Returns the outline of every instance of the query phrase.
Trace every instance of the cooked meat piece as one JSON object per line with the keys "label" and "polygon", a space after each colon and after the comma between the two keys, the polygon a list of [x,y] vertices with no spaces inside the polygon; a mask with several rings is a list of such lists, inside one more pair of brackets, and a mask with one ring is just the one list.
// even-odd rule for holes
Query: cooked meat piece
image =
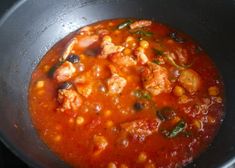
{"label": "cooked meat piece", "polygon": [[91,83],[83,84],[77,84],[79,83],[75,84],[75,86],[78,92],[79,93],[83,96],[87,98],[88,97],[91,95],[93,88],[93,87]]}
{"label": "cooked meat piece", "polygon": [[121,128],[132,136],[134,137],[132,138],[142,141],[144,141],[146,137],[151,135],[156,132],[157,132],[159,124],[158,120],[156,119],[138,119],[140,120],[136,120],[129,122],[128,122],[121,124]]}
{"label": "cooked meat piece", "polygon": [[117,74],[114,74],[110,77],[112,78],[109,78],[107,82],[108,88],[110,94],[117,94],[121,93],[125,86],[126,86],[127,82],[125,78],[121,77]]}
{"label": "cooked meat piece", "polygon": [[108,57],[111,54],[118,53],[116,52],[121,52],[125,49],[124,48],[123,46],[119,46],[112,43],[112,40],[110,36],[104,36],[103,40],[101,44],[102,51],[101,52],[101,56],[100,54],[99,58],[104,58],[104,59]]}
{"label": "cooked meat piece", "polygon": [[106,29],[101,29],[97,31],[97,34],[102,37],[103,36],[107,35],[108,33],[109,35],[109,31]]}
{"label": "cooked meat piece", "polygon": [[116,53],[109,56],[109,58],[110,58],[112,62],[116,63],[117,65],[126,66],[132,66],[137,64],[137,62],[133,56],[132,55],[128,56],[130,55],[125,55],[121,53]]}
{"label": "cooked meat piece", "polygon": [[58,95],[57,99],[61,106],[57,109],[62,112],[66,111],[71,110],[74,112],[74,111],[78,110],[79,106],[80,107],[82,103],[82,99],[75,90],[69,89],[70,90],[65,89],[62,89],[58,90]]}
{"label": "cooked meat piece", "polygon": [[197,91],[198,91],[201,85],[201,78],[197,72],[191,69],[185,69],[187,70],[183,70],[180,75],[178,80],[179,80],[180,83],[186,90],[192,94],[193,94]]}
{"label": "cooked meat piece", "polygon": [[181,64],[182,65],[187,64],[188,60],[188,53],[186,49],[179,48],[175,50],[175,52],[178,58],[179,64]]}
{"label": "cooked meat piece", "polygon": [[145,49],[139,48],[138,47],[136,51],[135,49],[135,54],[137,57],[138,62],[141,64],[146,64],[148,61],[148,57],[145,55],[144,50]]}
{"label": "cooked meat piece", "polygon": [[64,53],[63,51],[62,60],[66,60],[66,59],[73,49],[74,47],[78,42],[76,38],[72,38],[68,43],[66,47]]}
{"label": "cooked meat piece", "polygon": [[147,20],[140,20],[138,21],[133,22],[135,23],[130,24],[130,28],[132,29],[146,27],[151,25],[153,23],[151,21]]}
{"label": "cooked meat piece", "polygon": [[58,82],[64,82],[68,80],[73,76],[76,71],[76,69],[72,63],[68,61],[65,61],[62,65],[57,68],[54,73],[53,76],[57,81]]}
{"label": "cooked meat piece", "polygon": [[91,35],[93,36],[88,35],[86,36],[79,36],[77,37],[77,41],[78,47],[83,48],[89,47],[89,46],[98,41],[99,38],[98,35]]}
{"label": "cooked meat piece", "polygon": [[94,145],[93,148],[94,156],[96,156],[100,154],[101,152],[105,150],[108,145],[108,142],[104,136],[98,135],[94,135],[93,140]]}
{"label": "cooked meat piece", "polygon": [[168,78],[168,73],[167,69],[159,65],[152,63],[149,62],[145,68],[142,74],[142,79],[145,89],[152,93],[153,95],[157,95],[164,92],[167,93],[171,91],[171,84]]}
{"label": "cooked meat piece", "polygon": [[91,35],[92,33],[92,27],[88,26],[84,26],[86,27],[81,28],[78,33],[81,35]]}

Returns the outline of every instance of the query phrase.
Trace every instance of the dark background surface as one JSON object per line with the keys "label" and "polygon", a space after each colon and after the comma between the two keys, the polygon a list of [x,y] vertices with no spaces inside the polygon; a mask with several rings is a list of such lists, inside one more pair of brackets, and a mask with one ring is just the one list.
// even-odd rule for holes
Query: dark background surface
{"label": "dark background surface", "polygon": [[[28,168],[28,166],[11,152],[1,141],[0,143],[0,168]],[[0,18],[14,3],[18,0],[0,0]]]}

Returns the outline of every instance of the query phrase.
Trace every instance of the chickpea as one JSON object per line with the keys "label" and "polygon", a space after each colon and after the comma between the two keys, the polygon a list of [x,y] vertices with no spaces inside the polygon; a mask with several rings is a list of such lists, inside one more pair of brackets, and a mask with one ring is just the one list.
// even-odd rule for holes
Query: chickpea
{"label": "chickpea", "polygon": [[146,161],[147,160],[147,156],[145,152],[141,152],[138,157],[138,158],[137,162],[140,163],[142,163]]}
{"label": "chickpea", "polygon": [[112,162],[110,162],[107,167],[108,168],[117,168],[116,164]]}
{"label": "chickpea", "polygon": [[138,47],[137,50],[139,52],[144,52],[144,48],[142,47]]}
{"label": "chickpea", "polygon": [[145,165],[145,168],[155,168],[155,164],[153,163],[149,163]]}
{"label": "chickpea", "polygon": [[114,33],[116,34],[120,34],[122,32],[119,30],[115,30]]}
{"label": "chickpea", "polygon": [[103,37],[103,41],[110,42],[112,42],[112,38],[110,36],[106,35]]}
{"label": "chickpea", "polygon": [[193,125],[199,130],[203,129],[202,128],[202,122],[199,120],[195,119],[193,122]]}
{"label": "chickpea", "polygon": [[124,164],[121,164],[119,168],[128,168],[128,166]]}
{"label": "chickpea", "polygon": [[72,118],[71,118],[67,121],[71,124],[73,124],[74,123],[74,119]]}
{"label": "chickpea", "polygon": [[213,86],[208,88],[208,92],[210,96],[217,96],[219,93],[219,88],[217,86]]}
{"label": "chickpea", "polygon": [[179,97],[179,102],[180,104],[184,104],[190,101],[188,97],[189,96],[183,95]]}
{"label": "chickpea", "polygon": [[39,95],[42,95],[46,92],[44,90],[40,90],[36,93]]}
{"label": "chickpea", "polygon": [[126,39],[126,42],[131,42],[135,40],[134,37],[130,36],[129,35]]}
{"label": "chickpea", "polygon": [[76,124],[78,125],[82,125],[84,122],[85,121],[83,117],[79,116],[76,118]]}
{"label": "chickpea", "polygon": [[130,55],[132,51],[131,49],[127,48],[125,48],[124,52],[123,50],[124,55]]}
{"label": "chickpea", "polygon": [[57,135],[54,137],[54,141],[58,142],[61,141],[62,138],[61,135]]}
{"label": "chickpea", "polygon": [[43,68],[44,72],[48,72],[50,68],[50,66],[49,65],[45,65]]}
{"label": "chickpea", "polygon": [[114,125],[113,121],[109,120],[106,122],[106,127],[110,128],[111,127]]}
{"label": "chickpea", "polygon": [[107,117],[111,115],[113,113],[109,110],[107,110],[104,112],[104,116]]}
{"label": "chickpea", "polygon": [[45,83],[44,81],[40,80],[36,82],[36,89],[40,89],[44,87]]}
{"label": "chickpea", "polygon": [[140,46],[145,49],[146,49],[150,46],[149,45],[148,41],[144,40],[141,40],[140,42]]}
{"label": "chickpea", "polygon": [[216,121],[217,120],[213,117],[211,116],[208,116],[208,121],[210,124],[214,124]]}
{"label": "chickpea", "polygon": [[181,88],[183,87],[176,85],[178,86],[175,86],[174,90],[173,88],[173,93],[177,96],[179,97],[183,95],[185,92],[184,88]]}

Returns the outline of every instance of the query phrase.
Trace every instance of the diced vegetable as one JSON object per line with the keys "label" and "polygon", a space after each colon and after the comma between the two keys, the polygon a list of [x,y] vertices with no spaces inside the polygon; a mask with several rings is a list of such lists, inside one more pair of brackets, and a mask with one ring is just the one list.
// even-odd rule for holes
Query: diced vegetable
{"label": "diced vegetable", "polygon": [[128,27],[129,27],[130,24],[134,22],[132,20],[128,20],[123,22],[117,26],[118,29],[122,29]]}

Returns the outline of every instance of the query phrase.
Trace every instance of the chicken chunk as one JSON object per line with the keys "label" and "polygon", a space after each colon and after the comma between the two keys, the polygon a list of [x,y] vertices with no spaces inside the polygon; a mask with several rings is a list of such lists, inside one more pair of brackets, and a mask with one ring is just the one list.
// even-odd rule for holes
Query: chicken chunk
{"label": "chicken chunk", "polygon": [[201,85],[201,78],[197,72],[191,69],[185,69],[187,70],[183,70],[180,75],[178,80],[179,80],[180,83],[186,90],[192,94],[193,94],[197,91],[198,91]]}
{"label": "chicken chunk", "polygon": [[62,65],[57,68],[54,73],[53,76],[57,81],[58,82],[64,82],[70,79],[71,77],[72,79],[72,77],[76,71],[76,69],[72,63],[68,61],[65,61]]}
{"label": "chicken chunk", "polygon": [[132,29],[146,27],[151,25],[153,23],[151,21],[147,20],[140,20],[138,21],[133,22],[135,23],[130,24],[130,28]]}
{"label": "chicken chunk", "polygon": [[67,111],[73,111],[73,113],[80,107],[82,103],[82,99],[76,91],[74,90],[68,89],[70,90],[65,89],[62,89],[58,90],[58,95],[57,99],[61,106],[61,107],[58,108],[58,111],[64,112]]}
{"label": "chicken chunk", "polygon": [[170,92],[172,88],[171,85],[171,84],[168,78],[168,73],[167,69],[159,65],[152,63],[149,62],[145,68],[142,74],[142,78],[143,84],[146,90],[147,90],[154,95],[158,95],[165,92],[166,93]]}
{"label": "chicken chunk", "polygon": [[102,47],[101,54],[99,57],[100,58],[104,58],[104,59],[108,57],[110,54],[119,53],[117,52],[121,52],[125,49],[124,48],[123,46],[119,46],[112,43],[112,40],[110,36],[104,36],[103,40],[101,44],[101,49]]}
{"label": "chicken chunk", "polygon": [[93,88],[93,87],[92,83],[82,84],[77,84],[79,83],[75,84],[75,86],[78,92],[79,93],[83,96],[87,98],[88,97],[91,95]]}
{"label": "chicken chunk", "polygon": [[136,57],[137,55],[137,59],[140,64],[146,64],[148,62],[148,58],[144,52],[144,49],[140,48],[137,48],[137,50],[135,52]]}
{"label": "chicken chunk", "polygon": [[98,135],[94,135],[93,140],[94,145],[93,146],[93,150],[94,154],[93,152],[94,156],[95,156],[99,155],[101,152],[105,150],[108,145],[108,142],[104,136]]}
{"label": "chicken chunk", "polygon": [[81,36],[77,37],[77,41],[78,47],[83,48],[89,47],[89,46],[98,41],[99,37],[98,35],[90,35],[92,36],[86,35],[88,36]]}
{"label": "chicken chunk", "polygon": [[132,138],[142,141],[144,141],[146,137],[150,136],[151,135],[156,132],[157,132],[159,124],[159,121],[156,119],[139,119],[141,120],[136,120],[129,122],[128,122],[121,124],[121,128],[126,132],[132,136],[134,137]]}
{"label": "chicken chunk", "polygon": [[64,52],[63,51],[62,60],[66,60],[66,59],[73,49],[74,47],[78,42],[76,38],[74,38],[70,40],[67,45]]}
{"label": "chicken chunk", "polygon": [[114,74],[110,77],[112,78],[109,78],[107,82],[108,88],[110,94],[120,94],[123,90],[127,83],[126,79],[122,77],[121,78],[118,74]]}
{"label": "chicken chunk", "polygon": [[121,53],[114,53],[116,54],[111,54],[113,55],[109,56],[110,60],[118,65],[123,66],[128,66],[126,67],[131,66],[138,64],[137,63],[137,62],[133,56],[132,55],[128,56],[130,55],[125,55]]}

